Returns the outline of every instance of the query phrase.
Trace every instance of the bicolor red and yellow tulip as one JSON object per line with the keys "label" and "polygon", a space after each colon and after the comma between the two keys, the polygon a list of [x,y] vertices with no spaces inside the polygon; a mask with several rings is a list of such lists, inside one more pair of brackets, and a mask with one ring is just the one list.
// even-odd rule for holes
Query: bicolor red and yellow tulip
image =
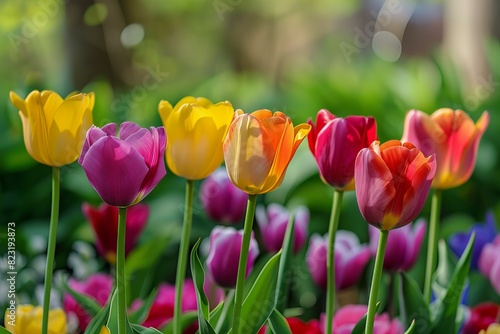
{"label": "bicolor red and yellow tulip", "polygon": [[[42,307],[25,304],[17,306],[13,318],[11,313],[8,308],[5,313],[5,328],[13,334],[42,334]],[[48,334],[66,334],[66,315],[63,310],[58,308],[56,309],[50,309],[48,317]]]}
{"label": "bicolor red and yellow tulip", "polygon": [[173,107],[168,101],[162,100],[159,105],[159,112],[168,136],[168,141],[166,151],[166,158],[169,169],[175,174],[190,180],[197,180],[205,178],[221,165],[223,158],[222,145],[230,124],[233,118],[234,110],[231,104],[227,101],[214,104],[207,99],[188,96],[182,99]]}
{"label": "bicolor red and yellow tulip", "polygon": [[356,198],[362,215],[368,223],[382,230],[389,230],[404,226],[416,218],[423,206],[429,192],[436,168],[435,155],[425,157],[423,153],[411,143],[402,143],[397,140],[392,140],[380,145],[379,141],[373,142],[369,148],[362,149],[358,154],[355,165]]}
{"label": "bicolor red and yellow tulip", "polygon": [[318,112],[316,120],[316,126],[308,119],[308,123],[313,127],[308,136],[308,141],[309,147],[317,163],[321,177],[323,181],[339,190],[354,190],[354,167],[357,154],[361,149],[369,146],[373,141],[377,139],[376,124],[374,117],[353,116],[349,116],[345,118],[339,118],[332,114],[327,109],[323,109]]}
{"label": "bicolor red and yellow tulip", "polygon": [[231,181],[240,189],[251,195],[262,194],[274,190],[282,183],[286,169],[300,144],[310,131],[311,126],[307,124],[300,124],[294,128],[291,119],[281,112],[273,112],[263,109],[246,115],[241,109],[235,112],[236,116],[230,127],[223,146],[225,163]]}
{"label": "bicolor red and yellow tulip", "polygon": [[49,166],[58,167],[72,163],[79,157],[86,133],[93,123],[92,112],[94,105],[94,93],[84,94],[85,93],[71,94],[63,100],[56,92],[46,90],[41,92],[34,90],[24,100],[11,91],[10,98],[14,106],[19,109],[19,114],[22,121],[24,141],[27,150],[31,157],[38,162]]}
{"label": "bicolor red and yellow tulip", "polygon": [[108,124],[101,128],[93,126],[89,130],[79,160],[91,184],[103,200],[110,205],[120,207],[127,207],[141,201],[158,183],[166,174],[164,159],[166,140],[166,135],[163,127],[151,127],[150,130],[143,128],[132,122],[123,122],[117,133],[117,125],[113,123]]}
{"label": "bicolor red and yellow tulip", "polygon": [[476,123],[463,111],[444,108],[436,111],[431,115],[417,110],[410,111],[406,116],[404,133],[402,141],[407,141],[412,143],[420,149],[427,156],[435,152],[436,156],[437,168],[432,187],[438,189],[446,189],[458,186],[466,182],[470,177],[474,169],[480,140],[489,123],[489,113],[485,111]]}

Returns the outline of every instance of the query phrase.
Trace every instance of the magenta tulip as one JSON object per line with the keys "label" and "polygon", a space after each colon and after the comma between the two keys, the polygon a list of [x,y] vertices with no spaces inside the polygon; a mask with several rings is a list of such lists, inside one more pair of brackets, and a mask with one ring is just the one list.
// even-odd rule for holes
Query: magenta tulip
{"label": "magenta tulip", "polygon": [[373,141],[377,139],[376,128],[376,123],[374,117],[353,116],[349,116],[345,118],[338,118],[325,109],[318,111],[315,128],[311,120],[307,122],[313,127],[308,136],[308,141],[309,147],[317,162],[320,174],[323,181],[339,190],[350,190],[354,189],[354,169],[356,157],[358,153],[361,149],[369,146]]}
{"label": "magenta tulip", "polygon": [[[338,290],[347,288],[356,284],[371,256],[368,245],[360,245],[358,237],[353,233],[349,231],[339,230],[337,233],[334,247],[335,265],[335,285]],[[314,282],[321,288],[326,288],[327,284],[327,265],[326,267],[328,236],[326,234],[323,238],[315,233],[310,240],[309,248],[306,255],[306,262]]]}
{"label": "magenta tulip", "polygon": [[[210,237],[210,247],[208,256],[206,262],[208,270],[217,284],[222,287],[229,288],[233,288],[236,286],[238,266],[242,243],[243,234],[243,230],[238,231],[231,227],[217,227],[212,230]],[[246,275],[250,273],[256,258],[259,253],[257,242],[252,233],[248,256]]]}
{"label": "magenta tulip", "polygon": [[166,135],[163,127],[151,127],[150,131],[131,122],[125,122],[121,124],[118,134],[116,124],[112,123],[105,125],[102,129],[94,126],[88,130],[81,154],[78,160],[82,166],[90,182],[103,200],[110,205],[120,207],[126,207],[137,203],[150,193],[157,184],[166,174],[164,158],[166,141]]}
{"label": "magenta tulip", "polygon": [[484,246],[479,259],[479,269],[490,281],[495,290],[500,294],[500,235],[497,235],[494,241]]}
{"label": "magenta tulip", "polygon": [[[412,224],[409,224],[401,228],[393,230],[389,233],[384,260],[383,268],[389,271],[406,271],[412,268],[418,257],[422,243],[426,230],[426,225],[425,220],[421,219]],[[370,248],[373,256],[376,255],[380,234],[376,228],[370,225],[369,227],[370,243]]]}
{"label": "magenta tulip", "polygon": [[[118,225],[118,208],[104,203],[100,207],[96,208],[87,203],[83,203],[82,209],[93,230],[96,240],[96,247],[98,251],[109,263],[114,264],[116,259],[116,252]],[[126,219],[126,229],[125,252],[126,255],[133,249],[139,236],[146,224],[149,214],[149,209],[147,205],[140,203],[128,208]]]}
{"label": "magenta tulip", "polygon": [[[276,252],[281,249],[290,216],[290,212],[282,206],[278,204],[270,204],[267,209],[267,213],[264,207],[259,206],[256,211],[256,219],[260,229],[264,246],[268,252]],[[294,219],[294,241],[293,250],[296,254],[303,245],[308,234],[307,229],[309,221],[309,211],[305,205],[297,208]]]}
{"label": "magenta tulip", "polygon": [[[78,281],[74,279],[70,279],[68,283],[71,288],[77,292],[95,300],[101,307],[105,305],[111,293],[113,285],[113,279],[107,275],[98,273],[90,276],[85,281]],[[65,294],[63,302],[64,309],[67,314],[69,319],[76,318],[78,322],[78,328],[83,331],[86,329],[92,317],[71,295]]]}
{"label": "magenta tulip", "polygon": [[237,188],[230,180],[225,168],[219,168],[204,180],[200,188],[200,199],[205,211],[210,218],[218,222],[225,224],[235,224],[241,221],[245,214],[248,197],[248,194]]}

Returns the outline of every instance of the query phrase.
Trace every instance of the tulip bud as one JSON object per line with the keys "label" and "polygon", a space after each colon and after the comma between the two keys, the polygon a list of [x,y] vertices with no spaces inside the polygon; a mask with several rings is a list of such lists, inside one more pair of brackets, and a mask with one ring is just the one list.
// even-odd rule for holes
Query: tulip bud
{"label": "tulip bud", "polygon": [[248,197],[246,193],[234,186],[230,180],[225,169],[223,168],[219,168],[202,182],[200,189],[200,199],[205,211],[210,218],[218,222],[225,224],[234,224],[240,222],[245,214]]}
{"label": "tulip bud", "polygon": [[[10,311],[8,308],[5,313],[5,327],[10,333],[17,334],[37,334],[42,333],[42,318],[43,308],[39,306],[34,306],[26,304],[27,305],[18,305],[15,311],[13,321],[10,315]],[[50,309],[48,317],[48,334],[66,334],[66,315],[63,310],[58,308],[56,309]]]}
{"label": "tulip bud", "polygon": [[[243,235],[243,230],[238,231],[231,227],[217,227],[212,230],[210,237],[210,245],[208,257],[206,261],[207,267],[214,280],[219,286],[227,288],[234,288],[236,285],[239,259],[241,251]],[[249,249],[246,276],[250,273],[256,258],[259,253],[257,242],[252,234]]]}
{"label": "tulip bud", "polygon": [[[290,217],[290,214],[286,208],[278,204],[272,204],[268,206],[267,211],[261,206],[258,207],[256,211],[256,219],[260,229],[264,246],[268,252],[276,252],[281,249]],[[307,235],[307,229],[309,221],[309,211],[306,206],[301,206],[296,211],[294,219],[294,242],[293,249],[296,254],[305,242]]]}

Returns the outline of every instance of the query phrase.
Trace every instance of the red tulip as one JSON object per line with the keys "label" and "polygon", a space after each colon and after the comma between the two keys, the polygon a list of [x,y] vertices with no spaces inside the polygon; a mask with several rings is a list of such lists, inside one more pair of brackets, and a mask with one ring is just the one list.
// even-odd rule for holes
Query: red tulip
{"label": "red tulip", "polygon": [[313,127],[308,136],[308,141],[309,147],[316,160],[319,169],[320,175],[324,182],[340,190],[350,190],[354,189],[354,168],[356,156],[361,149],[369,146],[373,141],[377,139],[376,128],[376,123],[374,117],[353,116],[349,116],[345,118],[340,118],[336,117],[327,110],[323,109],[318,112],[315,127],[310,119],[308,123]]}
{"label": "red tulip", "polygon": [[361,213],[368,223],[382,230],[389,230],[406,225],[416,218],[425,203],[436,169],[436,164],[434,155],[426,158],[412,143],[402,143],[396,140],[392,140],[381,145],[377,140],[368,148],[362,149],[358,155],[355,166],[356,196]]}
{"label": "red tulip", "polygon": [[[319,325],[319,321],[315,319],[308,321],[310,322],[305,322],[298,318],[290,317],[285,319],[286,320],[290,328],[292,334],[322,334],[322,332]],[[259,331],[258,334],[262,334],[266,333],[267,326],[263,326]]]}
{"label": "red tulip", "polygon": [[494,323],[498,323],[500,320],[500,305],[495,304],[490,302],[486,302],[473,307],[470,311],[470,315],[464,325],[462,330],[462,334],[477,334],[481,330],[486,330],[488,326]]}

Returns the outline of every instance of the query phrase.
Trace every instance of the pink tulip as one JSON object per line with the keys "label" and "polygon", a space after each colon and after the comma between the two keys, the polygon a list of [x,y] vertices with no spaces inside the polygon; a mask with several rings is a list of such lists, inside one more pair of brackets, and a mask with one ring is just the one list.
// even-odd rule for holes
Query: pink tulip
{"label": "pink tulip", "polygon": [[[353,233],[349,231],[339,230],[336,234],[336,238],[334,246],[335,266],[335,285],[338,290],[347,288],[356,284],[371,256],[368,245],[360,245],[358,237]],[[325,289],[327,285],[327,270],[326,265],[328,237],[326,234],[323,238],[315,233],[310,240],[309,248],[306,255],[306,259],[308,267],[314,282],[320,287]]]}
{"label": "pink tulip", "polygon": [[[238,266],[241,249],[243,234],[243,230],[238,231],[231,227],[217,227],[212,230],[210,237],[210,247],[208,256],[206,262],[207,268],[214,280],[219,286],[227,288],[233,288],[236,286]],[[252,234],[249,250],[246,276],[250,273],[256,258],[259,253],[257,242]]]}
{"label": "pink tulip", "polygon": [[163,127],[151,127],[149,131],[131,122],[125,122],[121,124],[118,134],[116,124],[110,123],[101,128],[93,126],[88,130],[81,154],[78,160],[82,166],[90,182],[104,201],[110,205],[120,207],[126,207],[137,203],[150,193],[157,184],[166,174],[164,158],[166,141],[166,135]]}
{"label": "pink tulip", "polygon": [[391,140],[381,145],[378,141],[373,142],[369,148],[362,149],[358,155],[355,167],[356,195],[359,208],[365,220],[370,224],[382,230],[391,230],[408,224],[419,214],[426,200],[436,168],[434,155],[426,158],[412,143],[402,143],[396,140]]}
{"label": "pink tulip", "polygon": [[475,125],[466,113],[461,110],[455,110],[445,108],[435,111],[431,116],[419,110],[411,110],[406,116],[404,132],[402,141],[412,142],[426,156],[436,153],[437,170],[432,186],[438,189],[445,189],[458,186],[466,182],[472,174],[476,160],[479,142],[489,123],[489,113],[485,111]]}
{"label": "pink tulip", "polygon": [[[282,206],[278,204],[272,204],[268,206],[267,211],[261,206],[258,207],[256,211],[256,219],[260,229],[264,246],[268,252],[276,252],[281,249],[290,216],[290,212]],[[307,236],[307,230],[309,219],[309,210],[304,205],[296,209],[294,220],[294,242],[293,249],[296,254],[303,245]]]}
{"label": "pink tulip", "polygon": [[[426,224],[424,220],[420,219],[413,224],[409,224],[403,227],[394,230],[389,233],[384,260],[383,268],[389,271],[396,271],[400,270],[405,271],[411,269],[417,260],[420,249],[426,230]],[[369,225],[370,247],[372,255],[375,256],[380,235],[379,231],[374,227]]]}
{"label": "pink tulip", "polygon": [[219,168],[204,180],[200,188],[200,199],[205,211],[210,218],[218,222],[225,224],[235,224],[241,221],[245,214],[248,196],[248,194],[234,186],[229,177],[225,168]]}
{"label": "pink tulip", "polygon": [[361,149],[369,146],[373,141],[377,139],[376,128],[376,123],[374,117],[353,116],[349,116],[345,118],[340,118],[336,117],[325,109],[318,111],[315,128],[310,118],[307,122],[313,127],[308,136],[308,141],[309,147],[318,165],[320,175],[324,182],[340,190],[350,190],[354,189],[354,167],[357,154]]}
{"label": "pink tulip", "polygon": [[497,235],[493,242],[485,245],[481,253],[479,260],[479,269],[490,281],[495,290],[500,294],[500,235]]}
{"label": "pink tulip", "polygon": [[[81,282],[71,278],[68,283],[71,288],[77,292],[85,295],[94,299],[100,306],[104,306],[106,303],[112,290],[113,284],[113,279],[107,275],[98,273],[90,276],[85,280]],[[78,321],[78,326],[81,331],[85,330],[91,320],[91,316],[85,310],[71,295],[65,294],[63,302],[64,309],[69,318],[76,317]]]}
{"label": "pink tulip", "polygon": [[[333,320],[333,330],[332,334],[350,334],[357,323],[366,314],[368,306],[364,305],[346,305],[336,311]],[[404,330],[400,322],[396,319],[391,320],[387,313],[383,313],[383,314],[375,316],[375,322],[373,330],[373,334],[402,334]],[[325,320],[324,313],[321,316],[321,328],[325,328],[324,324]]]}
{"label": "pink tulip", "polygon": [[[82,209],[87,219],[90,223],[96,238],[96,246],[99,253],[109,262],[114,264],[116,259],[116,252],[118,224],[118,208],[104,203],[100,207],[96,208],[87,203],[83,203]],[[143,204],[138,204],[128,208],[126,219],[126,229],[125,254],[128,254],[133,248],[142,231],[146,224],[149,214],[149,209],[147,205]]]}

